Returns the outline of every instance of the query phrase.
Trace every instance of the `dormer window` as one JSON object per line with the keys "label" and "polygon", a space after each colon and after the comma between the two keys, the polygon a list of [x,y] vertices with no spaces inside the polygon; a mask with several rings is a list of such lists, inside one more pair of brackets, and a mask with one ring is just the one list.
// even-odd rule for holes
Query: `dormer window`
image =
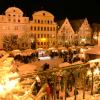
{"label": "dormer window", "polygon": [[14,17],[16,16],[14,15],[13,15]]}
{"label": "dormer window", "polygon": [[20,19],[18,19],[18,22],[20,22]]}
{"label": "dormer window", "polygon": [[43,16],[45,16],[45,13],[43,13]]}
{"label": "dormer window", "polygon": [[16,22],[15,18],[14,20],[13,18],[13,22]]}

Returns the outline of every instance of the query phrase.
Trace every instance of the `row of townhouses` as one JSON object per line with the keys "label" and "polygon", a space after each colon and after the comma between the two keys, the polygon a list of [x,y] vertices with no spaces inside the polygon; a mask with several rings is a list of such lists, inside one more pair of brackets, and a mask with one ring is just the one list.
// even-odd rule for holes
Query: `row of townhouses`
{"label": "row of townhouses", "polygon": [[[14,35],[18,36],[18,38],[22,37],[24,33],[24,37],[23,40],[20,41],[19,46],[23,47],[27,46],[29,48],[31,47],[32,43],[36,43],[35,44],[35,48],[47,48],[45,49],[52,47],[64,46],[71,45],[79,45],[84,43],[87,44],[91,44],[93,36],[94,33],[98,33],[98,32],[93,30],[93,29],[90,25],[87,19],[88,18],[77,20],[68,20],[68,18],[66,18],[57,22],[55,22],[54,15],[47,11],[42,10],[40,11],[35,12],[32,14],[32,18],[31,21],[29,17],[22,16],[24,15],[24,14],[21,9],[20,9],[16,7],[9,7],[5,12],[5,14],[4,15],[0,15],[0,47],[3,48],[3,46],[7,46],[5,45],[3,45],[4,37],[5,36]],[[30,45],[25,45],[23,41],[24,41],[24,38],[27,43],[31,43]],[[29,38],[26,37],[30,36],[29,37]]]}

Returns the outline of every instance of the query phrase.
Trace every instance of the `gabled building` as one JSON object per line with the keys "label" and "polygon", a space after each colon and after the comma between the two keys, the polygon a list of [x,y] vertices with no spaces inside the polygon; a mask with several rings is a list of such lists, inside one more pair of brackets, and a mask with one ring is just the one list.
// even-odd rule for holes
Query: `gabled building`
{"label": "gabled building", "polygon": [[74,37],[75,33],[74,35],[74,30],[73,30],[71,25],[68,19],[66,17],[66,19],[58,21],[58,31],[57,36],[58,46],[64,46],[73,45],[74,43]]}
{"label": "gabled building", "polygon": [[79,29],[77,35],[78,33],[78,38],[79,44],[82,44],[82,42],[86,44],[91,44],[92,38],[92,29],[89,24],[87,19],[86,18]]}
{"label": "gabled building", "polygon": [[57,25],[54,21],[54,16],[50,13],[46,11],[42,10],[43,11],[38,11],[34,13],[33,13],[32,17],[34,18],[30,21],[30,33],[34,35],[33,39],[36,44],[36,48],[43,48],[47,49],[47,48],[56,46],[56,41],[57,29]]}
{"label": "gabled building", "polygon": [[19,37],[21,37],[22,34],[28,32],[29,17],[25,17],[24,18],[23,13],[19,8],[15,7],[10,7],[5,11],[5,15],[0,15],[0,46],[2,49],[3,45],[2,40],[5,35],[8,36],[6,35],[11,35],[11,34],[15,35]]}
{"label": "gabled building", "polygon": [[92,36],[93,40],[93,42],[92,40],[93,44],[99,44],[100,46],[100,24],[98,23],[94,23],[91,25],[93,32]]}
{"label": "gabled building", "polygon": [[89,24],[87,19],[82,19],[78,20],[74,20],[69,22],[71,23],[73,30],[74,30],[76,35],[75,36],[76,41],[78,45],[89,44],[91,44],[92,33],[92,29]]}

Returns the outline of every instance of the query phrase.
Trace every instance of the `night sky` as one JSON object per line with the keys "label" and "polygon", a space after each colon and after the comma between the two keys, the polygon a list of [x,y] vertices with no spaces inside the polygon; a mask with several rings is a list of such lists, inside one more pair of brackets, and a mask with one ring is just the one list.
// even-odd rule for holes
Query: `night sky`
{"label": "night sky", "polygon": [[99,0],[95,1],[97,0],[77,0],[79,1],[75,0],[0,0],[0,14],[4,14],[4,11],[9,7],[14,6],[19,8],[24,12],[24,16],[29,16],[31,19],[33,12],[41,10],[45,10],[50,12],[54,15],[56,20],[58,20],[63,19],[67,17],[69,19],[77,19],[86,18],[91,22],[99,22],[100,24],[100,5]]}

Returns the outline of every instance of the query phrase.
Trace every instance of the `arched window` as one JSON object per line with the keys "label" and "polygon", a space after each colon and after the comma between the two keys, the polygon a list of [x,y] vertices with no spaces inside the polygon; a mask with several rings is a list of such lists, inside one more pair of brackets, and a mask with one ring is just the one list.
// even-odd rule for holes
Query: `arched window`
{"label": "arched window", "polygon": [[49,25],[49,20],[47,22]]}
{"label": "arched window", "polygon": [[13,22],[16,22],[16,19],[13,19]]}
{"label": "arched window", "polygon": [[11,20],[12,19],[8,19],[9,23]]}
{"label": "arched window", "polygon": [[50,27],[50,31],[52,31],[52,27]]}
{"label": "arched window", "polygon": [[55,27],[53,27],[53,31],[55,31]]}
{"label": "arched window", "polygon": [[8,16],[11,16],[9,13]]}
{"label": "arched window", "polygon": [[45,16],[45,13],[43,13],[43,16]]}
{"label": "arched window", "polygon": [[33,30],[33,27],[31,25],[31,30]]}
{"label": "arched window", "polygon": [[41,23],[43,23],[43,20],[41,20]]}
{"label": "arched window", "polygon": [[40,23],[40,20],[38,20],[38,23]]}
{"label": "arched window", "polygon": [[36,31],[36,27],[34,27],[34,31]]}
{"label": "arched window", "polygon": [[38,32],[40,29],[40,27],[38,27]]}
{"label": "arched window", "polygon": [[37,22],[35,18],[34,22],[36,23]]}
{"label": "arched window", "polygon": [[49,31],[49,27],[47,27],[47,31]]}
{"label": "arched window", "polygon": [[43,27],[41,27],[41,31],[43,31]]}
{"label": "arched window", "polygon": [[44,27],[44,31],[46,31],[46,27]]}
{"label": "arched window", "polygon": [[20,22],[20,19],[18,19],[18,22]]}

